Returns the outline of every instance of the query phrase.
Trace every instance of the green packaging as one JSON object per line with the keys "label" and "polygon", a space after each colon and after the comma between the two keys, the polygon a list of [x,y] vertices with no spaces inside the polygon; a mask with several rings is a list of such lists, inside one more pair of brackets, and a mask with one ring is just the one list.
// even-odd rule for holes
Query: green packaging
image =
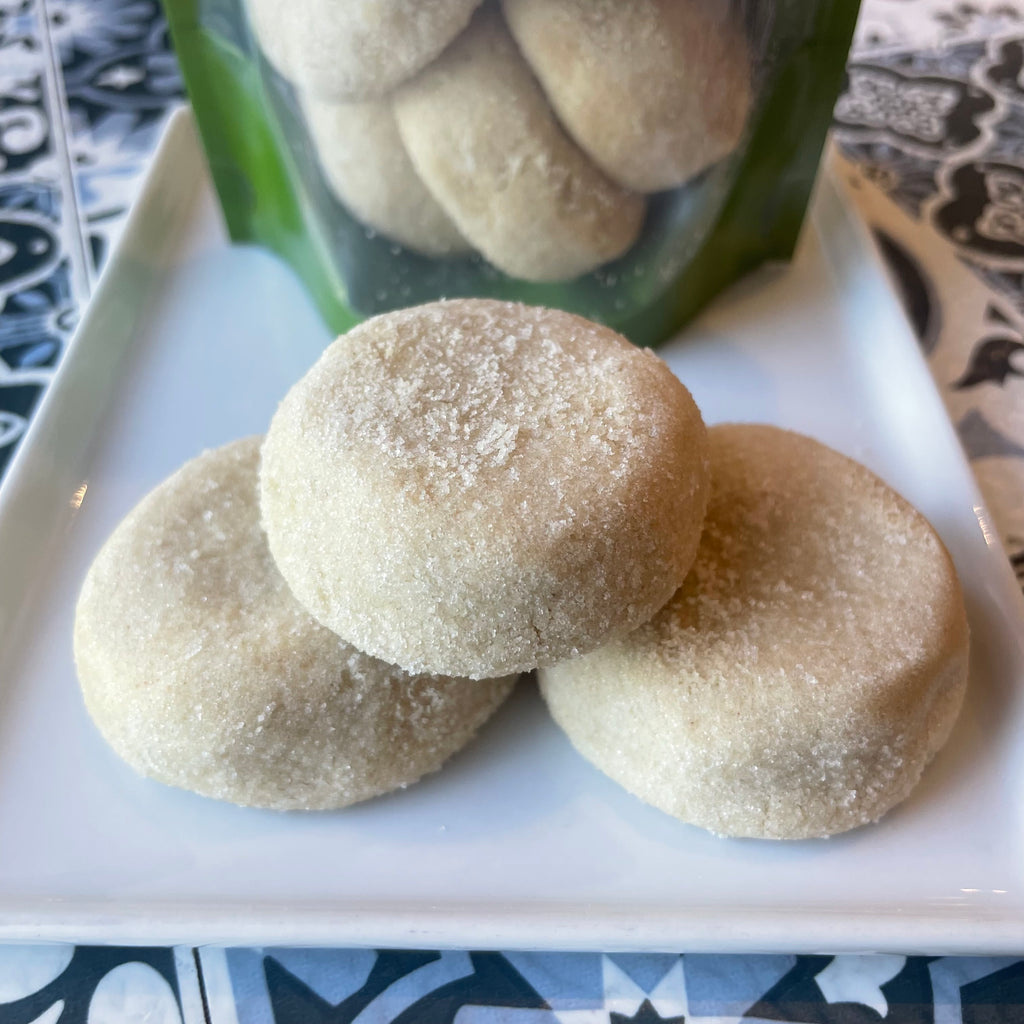
{"label": "green packaging", "polygon": [[[844,69],[857,12],[854,0],[748,0],[740,6],[715,0],[549,0],[562,8],[583,3],[581,21],[597,17],[600,6],[618,3],[616,18],[628,8],[677,4],[710,8],[717,19],[740,26],[749,64],[749,90],[740,133],[729,151],[679,184],[643,195],[646,212],[637,237],[620,256],[565,280],[529,280],[502,272],[478,252],[442,257],[419,254],[356,218],[325,176],[323,156],[308,130],[304,84],[291,80],[264,56],[244,0],[163,0],[219,199],[233,241],[262,244],[284,257],[302,279],[329,326],[339,334],[369,315],[442,297],[488,296],[562,308],[611,325],[638,344],[655,345],[669,336],[725,286],[766,260],[790,257],[801,226]],[[396,106],[439,75],[471,41],[467,27],[435,59],[377,101]],[[276,0],[296,18],[329,17],[332,3],[344,7],[343,0]],[[416,18],[413,0],[376,0],[365,7],[391,8],[391,21]],[[444,207],[459,227],[479,228],[461,215],[458,189]],[[489,0],[472,17],[501,20],[502,6]],[[553,119],[575,149],[578,140],[551,107]],[[502,132],[489,133],[485,145],[500,152]],[[692,73],[695,81],[705,81],[718,70],[715,66]],[[289,53],[299,68],[303,48],[295,43]],[[537,10],[545,0],[527,0]]]}

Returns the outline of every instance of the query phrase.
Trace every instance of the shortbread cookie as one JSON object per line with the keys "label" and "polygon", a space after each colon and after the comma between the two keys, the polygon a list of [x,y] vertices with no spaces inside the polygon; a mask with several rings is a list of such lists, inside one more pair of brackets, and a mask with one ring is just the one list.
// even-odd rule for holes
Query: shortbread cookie
{"label": "shortbread cookie", "polygon": [[364,224],[412,250],[428,256],[446,256],[469,251],[469,245],[417,176],[399,135],[390,103],[386,101],[342,102],[323,101],[313,96],[302,96],[302,103],[311,137],[327,182],[338,199]]}
{"label": "shortbread cookie", "polygon": [[89,571],[78,604],[74,635],[76,660],[87,709],[109,744],[134,770],[167,784],[236,803],[278,809],[338,808],[401,787],[436,769],[468,740],[512,690],[514,679],[484,681],[411,675],[363,654],[315,622],[292,597],[270,557],[259,521],[257,493],[259,438],[251,438],[199,456],[148,495],[113,533]]}
{"label": "shortbread cookie", "polygon": [[629,188],[645,193],[676,187],[732,151],[740,140],[751,101],[751,60],[742,27],[729,4],[718,0],[501,0],[509,26],[559,118],[573,138],[611,178]]}
{"label": "shortbread cookie", "polygon": [[511,276],[538,282],[571,279],[623,254],[638,237],[646,210],[644,199],[611,182],[564,132],[496,10],[487,6],[476,14],[468,29],[427,69],[396,92],[395,109],[402,138],[421,179],[472,245],[497,267]]}
{"label": "shortbread cookie", "polygon": [[589,650],[644,623],[680,586],[695,554],[707,495],[706,434],[689,392],[653,353],[636,348],[612,331],[567,313],[487,300],[451,300],[377,316],[340,338],[282,401],[262,449],[262,509],[271,551],[293,592],[317,619],[363,650],[411,670],[484,677],[525,670]]}
{"label": "shortbread cookie", "polygon": [[294,81],[295,73],[291,53],[291,46],[290,16],[295,8],[294,2],[290,3],[285,0],[243,0],[252,34],[260,50],[276,71],[289,81]]}
{"label": "shortbread cookie", "polygon": [[727,836],[798,838],[828,836],[875,820],[911,793],[927,763],[947,739],[961,704],[967,680],[968,630],[960,587],[949,556],[927,520],[863,466],[805,437],[770,427],[730,425],[710,429],[712,494],[698,557],[684,586],[653,620],[619,642],[541,673],[541,687],[553,715],[582,754],[638,797],[688,822]]}
{"label": "shortbread cookie", "polygon": [[287,77],[306,90],[328,100],[382,98],[437,57],[468,23],[480,0],[275,0],[246,0],[255,34],[268,59]]}

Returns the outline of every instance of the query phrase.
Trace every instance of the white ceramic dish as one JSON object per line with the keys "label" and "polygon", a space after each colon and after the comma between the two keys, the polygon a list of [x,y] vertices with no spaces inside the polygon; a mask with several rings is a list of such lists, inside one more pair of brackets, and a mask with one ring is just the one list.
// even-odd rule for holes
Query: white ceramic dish
{"label": "white ceramic dish", "polygon": [[282,815],[232,808],[138,779],[109,752],[90,724],[78,695],[71,654],[71,621],[79,583],[102,540],[142,494],[198,450],[264,429],[277,401],[329,339],[293,276],[267,253],[226,246],[188,117],[180,117],[171,129],[131,223],[0,497],[0,673],[0,938],[154,943],[319,944],[583,950],[1005,952],[1024,949],[1024,802],[1020,801],[1024,665],[1021,600],[940,400],[869,244],[826,174],[797,261],[738,286],[662,353],[693,391],[708,418],[771,421],[809,433],[868,463],[929,514],[955,556],[968,595],[974,640],[971,692],[955,734],[911,799],[879,824],[826,842],[719,841],[635,801],[577,756],[527,687],[446,770],[408,791],[336,814]]}

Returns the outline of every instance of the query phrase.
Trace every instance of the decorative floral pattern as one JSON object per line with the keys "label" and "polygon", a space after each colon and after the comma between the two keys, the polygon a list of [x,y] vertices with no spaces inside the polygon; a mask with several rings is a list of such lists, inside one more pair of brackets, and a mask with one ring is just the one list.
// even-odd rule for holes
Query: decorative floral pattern
{"label": "decorative floral pattern", "polygon": [[48,0],[47,7],[51,27],[50,36],[62,64],[69,64],[79,53],[100,57],[115,56],[126,49],[130,51],[138,40],[146,38],[159,16],[158,5],[152,0],[107,0],[99,4],[94,0]]}
{"label": "decorative floral pattern", "polygon": [[180,960],[171,949],[51,946],[47,947],[0,947],[0,1021],[4,1024],[38,1024],[45,1021],[54,1024],[126,1024],[143,1020],[158,1024],[203,1024],[200,1020],[184,1020],[183,1007],[195,1004],[198,993],[190,993],[192,999],[182,999],[182,986],[196,986],[197,978],[191,971],[182,979],[177,966]]}
{"label": "decorative floral pattern", "polygon": [[992,89],[1009,100],[1024,104],[1024,40],[1013,38],[1000,43],[997,47],[995,60],[987,71],[986,78]]}
{"label": "decorative floral pattern", "polygon": [[158,4],[151,0],[0,0],[0,475],[23,433],[75,324],[76,315],[116,238],[169,111],[182,99],[182,86]]}
{"label": "decorative floral pattern", "polygon": [[1024,263],[1024,168],[984,161],[965,163],[951,172],[945,191],[952,196],[937,207],[934,217],[936,226],[960,246],[981,256]]}
{"label": "decorative floral pattern", "polygon": [[135,1024],[143,1019],[158,1024],[450,1024],[738,1024],[775,1021],[804,1024],[927,1024],[940,1019],[972,1024],[1016,1018],[991,1015],[999,1009],[1024,1005],[1024,961],[1016,959],[880,956],[723,956],[667,954],[587,954],[339,949],[159,949],[46,947],[0,947],[0,1020],[5,1024]]}
{"label": "decorative floral pattern", "polygon": [[965,90],[959,85],[942,80],[912,80],[883,69],[855,65],[850,67],[848,90],[838,101],[835,112],[835,120],[841,124],[859,124],[868,128],[889,130],[898,136],[933,145],[955,145],[956,141],[949,136],[954,112],[963,103]]}
{"label": "decorative floral pattern", "polygon": [[[866,182],[903,211],[898,250],[882,248],[899,280],[912,276],[927,283],[933,304],[923,342],[1019,577],[1024,577],[1024,444],[1019,411],[1024,403],[1017,345],[1024,341],[1024,2],[954,3],[944,0],[867,0],[857,56],[850,68],[850,89],[836,109],[836,137],[842,152]],[[864,25],[881,21],[890,27],[873,41],[863,34]],[[956,307],[942,310],[942,295],[956,295]],[[888,220],[875,226],[890,235],[895,224]],[[973,273],[973,281],[958,274],[965,266]],[[934,140],[938,121],[944,122],[940,140]]]}
{"label": "decorative floral pattern", "polygon": [[229,1005],[233,1020],[271,1024],[352,1024],[370,1021],[386,1024],[618,1024],[737,1024],[774,1021],[802,1024],[927,1024],[939,1018],[982,1022],[968,1014],[1002,983],[1006,997],[1024,999],[1023,962],[1009,960],[879,956],[732,956],[506,953],[251,949],[199,952],[205,978],[223,979],[233,997],[222,1004],[210,994],[211,1024],[223,1024],[217,1006]]}
{"label": "decorative floral pattern", "polygon": [[1013,247],[1013,251],[1024,251],[1024,174],[1014,169],[991,171],[984,180],[988,199],[976,224],[977,234],[991,241],[1005,243]]}

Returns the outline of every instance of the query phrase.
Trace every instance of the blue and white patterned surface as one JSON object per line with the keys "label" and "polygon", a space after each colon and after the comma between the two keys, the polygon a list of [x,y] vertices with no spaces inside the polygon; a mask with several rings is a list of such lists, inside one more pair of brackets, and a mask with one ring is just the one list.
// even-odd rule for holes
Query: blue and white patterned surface
{"label": "blue and white patterned surface", "polygon": [[835,134],[851,178],[860,186],[861,209],[876,234],[894,272],[931,365],[1019,578],[1024,583],[1024,344],[1024,4],[1019,0],[865,0],[845,90],[836,107]]}
{"label": "blue and white patterned surface", "polygon": [[[635,1024],[783,1021],[799,1024],[1001,1024],[1024,1020],[1024,960],[946,958],[547,954],[342,950],[161,950],[47,946],[0,948],[0,1024],[171,1024],[393,1024]],[[836,133],[847,174],[886,256],[1022,580],[1024,576],[1024,148],[1024,0],[865,0],[846,92],[836,110]],[[182,89],[157,0],[0,0],[0,474],[22,435],[119,231],[168,113],[181,99]]]}
{"label": "blue and white patterned surface", "polygon": [[232,1003],[222,1008],[210,1001],[212,1024],[357,1024],[652,1024],[754,1024],[758,1022],[799,1022],[803,1024],[980,1024],[1021,1018],[991,1016],[992,1007],[1024,998],[1024,963],[1013,960],[879,956],[753,956],[426,952],[258,949],[202,952],[205,978],[230,980]]}
{"label": "blue and white patterned surface", "polygon": [[0,474],[15,448],[73,330],[78,313],[120,231],[168,115],[183,98],[183,89],[158,0],[0,0]]}
{"label": "blue and white patterned surface", "polygon": [[191,950],[137,949],[118,947],[78,947],[67,945],[0,947],[0,1023],[5,1024],[130,1024],[202,1024],[205,1020],[196,958]]}
{"label": "blue and white patterned surface", "polygon": [[53,946],[0,948],[0,1023],[5,1024],[284,1024],[769,1024],[1016,1024],[1024,1006],[1024,962],[1018,959],[905,957],[900,955],[842,956],[500,953],[496,952],[291,949],[174,950]]}

